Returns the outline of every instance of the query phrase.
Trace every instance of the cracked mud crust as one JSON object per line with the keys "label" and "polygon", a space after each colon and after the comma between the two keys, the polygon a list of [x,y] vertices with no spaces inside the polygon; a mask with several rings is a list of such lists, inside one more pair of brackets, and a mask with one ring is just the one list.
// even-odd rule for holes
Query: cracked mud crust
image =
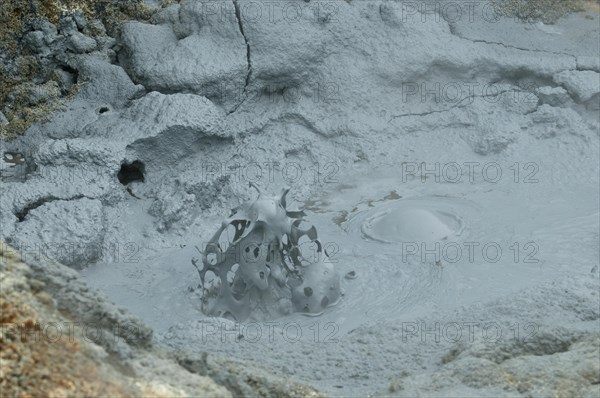
{"label": "cracked mud crust", "polygon": [[247,95],[247,91],[250,81],[252,72],[251,53],[251,49],[250,44],[246,35],[244,31],[243,21],[238,0],[233,0],[235,11],[236,18],[239,25],[240,34],[243,36],[246,47],[247,70],[247,74],[245,80],[243,91],[243,97],[239,103],[231,110],[230,109],[229,114],[234,113],[245,100]]}
{"label": "cracked mud crust", "polygon": [[[43,124],[35,123],[13,140],[1,141],[0,237],[20,252],[27,266],[20,289],[2,287],[7,317],[32,333],[54,319],[96,325],[112,337],[107,342],[78,341],[81,369],[92,363],[100,380],[116,371],[123,379],[109,377],[127,395],[142,395],[143,385],[194,396],[205,387],[218,396],[305,396],[318,394],[314,388],[335,396],[389,395],[389,382],[397,378],[399,395],[413,396],[443,387],[452,396],[532,396],[545,385],[525,386],[537,374],[524,371],[557,358],[563,368],[598,340],[578,338],[598,327],[597,189],[598,125],[600,63],[596,53],[599,16],[591,12],[570,14],[551,25],[506,17],[494,25],[481,18],[452,21],[422,14],[403,19],[402,1],[336,1],[338,15],[314,16],[317,1],[290,0],[308,10],[296,23],[286,23],[285,14],[275,15],[280,23],[255,22],[243,18],[248,0],[222,0],[223,14],[207,19],[199,1],[187,0],[120,25],[118,34],[90,8],[23,25],[13,58],[0,54],[0,63],[15,85],[4,101],[0,122],[28,121],[27,115],[9,115],[59,103],[76,91],[75,98]],[[233,326],[202,314],[197,272],[191,262],[221,224],[222,216],[249,199],[248,179],[271,194],[291,184],[290,210],[306,206],[311,224],[334,243],[345,296],[318,318],[295,315],[306,329],[298,343],[284,339],[283,326],[257,343],[249,333],[232,333],[233,345],[218,333],[208,336],[204,327]],[[387,242],[423,239],[426,228],[439,236],[507,242],[535,239],[543,264],[524,265],[505,252],[502,263],[483,267],[478,262],[402,261],[401,247]],[[431,345],[402,338],[404,319],[447,324],[457,321],[496,322],[513,337],[513,325],[534,322],[546,331],[528,346],[519,343],[493,347],[463,347],[448,339]],[[328,341],[311,325],[335,322],[335,343]],[[405,168],[435,162],[438,172],[419,177]],[[504,173],[492,185],[480,165],[499,165]],[[591,391],[600,385],[573,366],[570,380],[584,380]],[[54,352],[56,345],[43,348],[64,363],[73,345]],[[126,323],[138,329],[135,335],[121,331],[113,340],[113,325]],[[463,178],[452,181],[442,165],[456,165]],[[14,268],[0,268],[2,281],[16,279]],[[512,374],[510,383],[485,384],[487,379],[501,380],[502,372]],[[306,297],[315,297],[314,285],[297,290]],[[396,226],[426,226],[418,234]],[[488,360],[508,355],[513,359],[493,365]],[[38,312],[12,313],[28,305]],[[539,361],[520,362],[540,351]],[[9,383],[23,387],[21,374]],[[30,63],[24,79],[20,62]],[[39,347],[26,344],[18,349],[33,351]],[[473,367],[488,373],[471,376]]]}

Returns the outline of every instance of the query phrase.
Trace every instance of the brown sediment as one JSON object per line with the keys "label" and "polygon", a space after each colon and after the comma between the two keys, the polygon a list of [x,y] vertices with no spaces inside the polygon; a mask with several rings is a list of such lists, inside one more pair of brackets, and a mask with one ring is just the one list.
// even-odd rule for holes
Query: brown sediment
{"label": "brown sediment", "polygon": [[61,320],[51,313],[56,311],[51,298],[45,297],[45,293],[36,291],[37,289],[26,276],[28,272],[27,266],[20,261],[18,255],[4,244],[0,244],[0,321],[1,325],[0,334],[0,389],[5,397],[40,397],[113,396],[142,396],[140,389],[113,370],[99,364],[97,356],[90,349],[86,343],[79,338],[76,327],[71,336],[63,334],[57,339],[56,329],[46,327]]}
{"label": "brown sediment", "polygon": [[586,0],[584,3],[584,9],[590,11],[597,13],[600,13],[600,0]]}

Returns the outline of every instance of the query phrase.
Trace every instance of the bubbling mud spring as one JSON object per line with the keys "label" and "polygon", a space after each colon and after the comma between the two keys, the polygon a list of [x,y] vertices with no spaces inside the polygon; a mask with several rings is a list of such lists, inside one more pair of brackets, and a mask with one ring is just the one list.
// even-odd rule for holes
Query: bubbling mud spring
{"label": "bubbling mud spring", "polygon": [[[312,242],[306,242],[304,256],[336,266],[343,294],[337,305],[327,308],[320,316],[322,320],[335,322],[342,334],[358,327],[384,320],[410,318],[424,314],[436,308],[451,308],[497,297],[566,272],[558,260],[581,243],[572,235],[563,246],[551,244],[561,235],[573,225],[579,225],[577,236],[594,229],[597,213],[591,196],[572,197],[580,205],[565,208],[564,202],[546,201],[536,193],[541,189],[552,191],[552,185],[538,184],[534,187],[509,181],[498,184],[493,191],[485,184],[448,185],[443,187],[447,194],[441,196],[439,184],[403,183],[392,173],[372,172],[350,176],[341,184],[330,184],[322,195],[304,204],[306,219],[319,230],[320,245],[330,255],[327,259]],[[98,264],[83,271],[90,283],[104,289],[116,301],[125,304],[160,333],[176,324],[193,319],[207,319],[201,309],[202,296],[197,273],[189,259],[198,258],[197,241],[190,240],[187,244],[158,250],[142,262],[125,267],[112,264]],[[309,320],[301,314],[277,315],[270,314],[271,318],[308,324]],[[591,254],[588,248],[574,253],[582,259]]]}
{"label": "bubbling mud spring", "polygon": [[[407,1],[291,1],[307,8],[297,20],[272,23],[266,7],[258,22],[242,17],[261,2],[233,0],[208,9],[203,1],[167,1],[150,21],[124,21],[117,38],[94,34],[98,23],[72,16],[61,19],[60,25],[34,24],[23,34],[24,50],[37,55],[45,73],[80,86],[77,95],[45,123],[34,123],[25,134],[10,142],[0,141],[2,239],[16,248],[56,247],[54,259],[78,271],[86,282],[148,325],[158,346],[256,363],[271,373],[307,383],[333,396],[385,395],[395,379],[415,378],[395,390],[410,395],[496,396],[500,394],[530,396],[577,395],[557,388],[539,393],[537,384],[580,384],[581,379],[558,372],[539,377],[530,369],[546,369],[548,364],[522,365],[520,359],[563,354],[582,331],[598,333],[597,292],[590,292],[598,282],[599,180],[598,111],[600,107],[597,11],[569,15],[552,25],[504,17],[492,23],[485,18],[449,20],[428,9],[407,11]],[[482,346],[477,342],[403,340],[403,324],[470,321],[517,325],[536,321],[548,334],[529,344]],[[43,105],[50,96],[24,86],[27,97],[14,103]],[[247,183],[261,175],[259,195]],[[572,370],[568,357],[556,367]],[[523,381],[504,380],[509,372]],[[0,123],[8,123],[2,109]],[[459,86],[458,98],[449,95]],[[600,385],[590,378],[587,387]]]}
{"label": "bubbling mud spring", "polygon": [[[189,261],[198,257],[197,240],[191,239],[185,244],[156,250],[137,264],[99,264],[82,271],[89,283],[104,290],[116,302],[127,307],[154,328],[157,341],[168,346],[238,356],[279,366],[277,360],[265,359],[272,350],[301,350],[307,345],[294,345],[295,340],[269,341],[266,336],[297,335],[288,325],[299,325],[302,336],[314,350],[314,341],[339,342],[352,335],[355,330],[388,322],[414,321],[436,311],[447,311],[498,298],[540,283],[576,273],[589,273],[587,260],[595,256],[590,240],[598,226],[598,214],[593,193],[581,194],[566,182],[560,191],[564,199],[547,201],[545,197],[557,189],[548,179],[535,185],[517,184],[512,180],[501,181],[491,189],[488,183],[464,184],[443,184],[404,181],[393,171],[359,169],[340,177],[340,183],[326,185],[322,194],[308,201],[294,205],[288,198],[289,208],[304,207],[306,218],[319,232],[319,245],[328,256],[318,252],[314,243],[308,242],[301,251],[307,258],[314,249],[315,270],[325,262],[337,270],[342,297],[311,317],[291,310],[287,316],[277,310],[255,318],[273,322],[261,330],[258,344],[249,340],[247,346],[232,344],[229,334],[256,336],[252,318],[243,323],[207,316],[202,309],[202,293],[197,272]],[[294,375],[330,392],[335,380],[322,379],[312,371],[298,368]],[[207,236],[219,222],[218,217],[207,223]],[[346,382],[348,393],[355,392],[360,385]],[[368,391],[371,382],[363,382],[361,387]],[[564,264],[580,264],[574,268]]]}

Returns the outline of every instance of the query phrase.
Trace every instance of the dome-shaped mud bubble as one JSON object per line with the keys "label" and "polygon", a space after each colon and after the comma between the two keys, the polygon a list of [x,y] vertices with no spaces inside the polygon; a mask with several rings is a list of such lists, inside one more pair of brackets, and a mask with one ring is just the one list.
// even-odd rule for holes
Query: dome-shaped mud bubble
{"label": "dome-shaped mud bubble", "polygon": [[461,235],[463,228],[463,219],[453,212],[440,209],[433,206],[428,206],[425,200],[422,204],[417,201],[399,201],[384,207],[368,217],[361,226],[362,233],[367,238],[384,243],[407,242],[433,242],[447,240]]}
{"label": "dome-shaped mud bubble", "polygon": [[238,321],[273,318],[293,312],[317,314],[338,301],[341,295],[339,276],[318,239],[315,227],[303,228],[305,213],[301,211],[287,211],[285,198],[290,188],[282,190],[280,196],[266,196],[255,185],[251,184],[259,193],[258,198],[235,208],[210,240],[202,252],[202,269],[196,260],[191,260],[199,272],[203,289],[202,311],[208,315],[232,318]]}

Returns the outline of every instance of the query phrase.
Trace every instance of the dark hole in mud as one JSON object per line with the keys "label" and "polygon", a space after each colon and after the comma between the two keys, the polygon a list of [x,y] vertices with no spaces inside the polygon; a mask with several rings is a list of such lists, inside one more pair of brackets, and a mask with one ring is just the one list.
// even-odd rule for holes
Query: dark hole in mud
{"label": "dark hole in mud", "polygon": [[313,292],[312,288],[308,287],[306,287],[305,286],[304,291],[305,296],[309,297],[312,296]]}
{"label": "dark hole in mud", "polygon": [[75,69],[66,65],[62,65],[58,67],[63,71],[67,72],[72,75],[73,79],[73,84],[78,84],[79,72]]}
{"label": "dark hole in mud", "polygon": [[117,176],[119,181],[122,185],[127,185],[131,182],[135,181],[139,181],[144,182],[144,178],[145,166],[143,162],[137,160],[131,163],[124,163],[122,164]]}
{"label": "dark hole in mud", "polygon": [[107,107],[101,107],[98,112],[101,114],[103,114],[108,112],[111,110]]}

